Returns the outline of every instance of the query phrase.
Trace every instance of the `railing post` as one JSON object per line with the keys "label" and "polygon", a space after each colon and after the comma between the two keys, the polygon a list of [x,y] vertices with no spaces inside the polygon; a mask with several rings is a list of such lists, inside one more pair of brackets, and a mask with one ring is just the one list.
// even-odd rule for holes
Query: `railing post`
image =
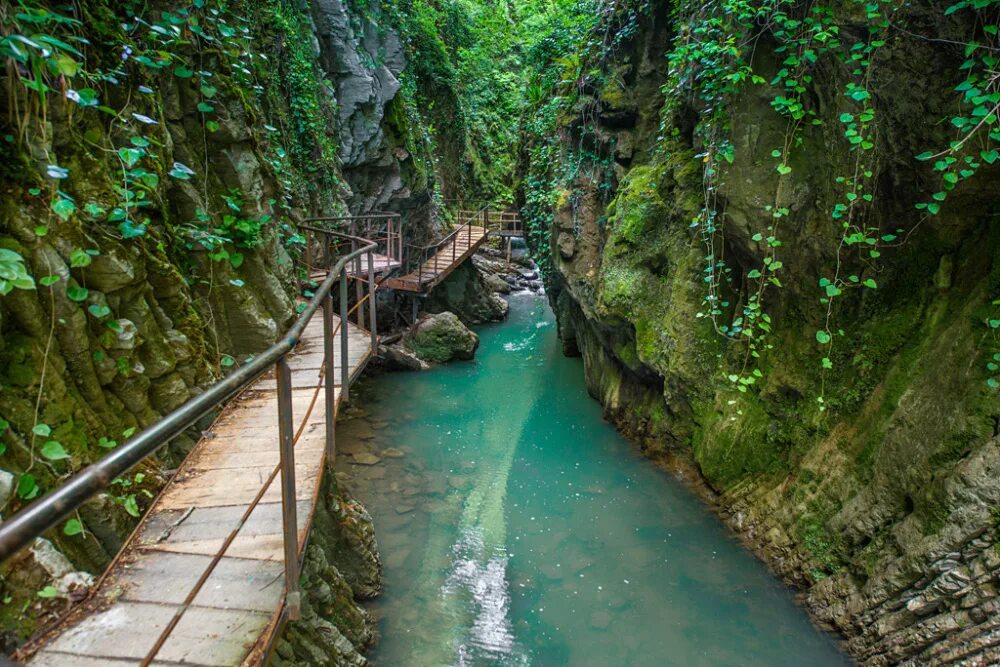
{"label": "railing post", "polygon": [[376,289],[374,265],[374,253],[369,252],[369,270],[368,274],[369,284],[369,309],[371,344],[373,354],[377,353],[376,304]]}
{"label": "railing post", "polygon": [[336,403],[336,369],[334,327],[334,303],[332,292],[324,299],[323,306],[325,384],[325,401],[326,417],[325,421],[326,435],[325,441],[327,462],[329,466],[333,466],[336,456],[335,433]]}
{"label": "railing post", "polygon": [[301,604],[299,587],[298,536],[295,477],[294,444],[294,432],[292,408],[292,390],[291,373],[286,360],[283,356],[276,365],[279,431],[279,442],[285,571],[285,581],[286,603],[289,620],[298,620],[301,616]]}
{"label": "railing post", "polygon": [[[363,275],[361,255],[360,254],[353,260],[355,269],[354,273],[355,279],[355,291],[357,311],[355,316],[358,327],[364,327],[364,320],[365,306],[362,300],[363,296]],[[357,250],[357,243],[352,240],[352,251]]]}
{"label": "railing post", "polygon": [[348,328],[349,330],[348,313],[348,276],[346,263],[341,273],[340,286],[341,313],[340,317],[341,347],[341,391],[342,399],[345,403],[349,402],[349,382],[350,376]]}

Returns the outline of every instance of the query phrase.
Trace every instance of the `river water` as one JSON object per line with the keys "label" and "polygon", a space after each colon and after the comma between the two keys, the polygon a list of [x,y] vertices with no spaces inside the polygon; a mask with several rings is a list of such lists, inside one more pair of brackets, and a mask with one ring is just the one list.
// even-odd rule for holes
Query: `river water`
{"label": "river water", "polygon": [[[430,667],[442,665],[633,666],[821,666],[850,664],[830,638],[813,627],[788,590],[730,536],[712,512],[679,481],[644,459],[601,416],[601,408],[585,392],[581,360],[562,356],[553,317],[542,296],[513,295],[508,322],[480,328],[481,344],[475,362],[457,362],[425,373],[377,375],[359,385],[352,416],[338,428],[339,468],[351,474],[350,487],[373,515],[385,569],[385,592],[371,607],[379,617],[382,637],[372,658],[380,666]],[[351,460],[372,460],[367,453],[382,457],[376,465],[356,465]]]}

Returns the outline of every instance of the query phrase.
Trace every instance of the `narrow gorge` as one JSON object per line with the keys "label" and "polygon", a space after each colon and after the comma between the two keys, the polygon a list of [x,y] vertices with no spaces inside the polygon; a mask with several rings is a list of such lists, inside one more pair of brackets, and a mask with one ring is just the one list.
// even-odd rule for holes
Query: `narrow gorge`
{"label": "narrow gorge", "polygon": [[[0,9],[0,408],[0,547],[18,544],[0,564],[0,648],[17,663],[95,665],[162,664],[385,665],[1000,665],[1000,2],[993,0],[712,1],[656,0],[6,0]],[[96,472],[175,418],[179,429],[121,475]],[[85,475],[96,485],[79,504],[51,500]],[[186,408],[230,383],[227,398],[179,424]],[[42,506],[49,517],[26,539],[17,520]],[[205,575],[148,563],[206,562]],[[152,630],[127,631],[147,604]],[[123,608],[116,627],[84,632]],[[241,376],[274,353],[272,368]],[[252,622],[210,621],[239,611]],[[261,419],[232,420],[256,404]],[[199,479],[219,480],[183,495]]]}

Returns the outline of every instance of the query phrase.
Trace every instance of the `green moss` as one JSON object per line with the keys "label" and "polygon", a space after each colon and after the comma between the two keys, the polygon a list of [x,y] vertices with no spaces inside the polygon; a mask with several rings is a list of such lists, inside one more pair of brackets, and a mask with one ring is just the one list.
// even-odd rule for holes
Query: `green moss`
{"label": "green moss", "polygon": [[703,473],[717,488],[724,489],[747,476],[764,477],[780,473],[786,469],[787,459],[787,445],[780,436],[781,425],[769,415],[758,397],[743,394],[734,406],[720,406],[706,415],[702,424],[696,429],[692,443],[696,460]]}
{"label": "green moss", "polygon": [[665,223],[666,207],[659,194],[659,185],[664,177],[666,165],[641,165],[631,170],[622,184],[616,197],[608,208],[609,223],[613,231],[626,241],[633,244],[641,242],[644,235],[657,223]]}

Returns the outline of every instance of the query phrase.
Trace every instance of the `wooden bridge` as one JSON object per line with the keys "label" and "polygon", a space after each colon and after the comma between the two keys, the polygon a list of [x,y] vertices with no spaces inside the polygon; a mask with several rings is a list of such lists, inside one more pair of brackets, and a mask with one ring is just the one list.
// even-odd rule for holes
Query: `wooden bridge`
{"label": "wooden bridge", "polygon": [[[58,667],[141,664],[239,665],[264,663],[286,621],[298,619],[300,611],[299,573],[325,470],[335,456],[335,414],[378,344],[374,294],[381,287],[425,294],[474,253],[492,233],[511,235],[516,221],[497,215],[507,229],[491,225],[488,211],[466,216],[444,239],[425,247],[404,244],[397,215],[316,219],[302,226],[306,247],[303,259],[308,277],[320,284],[288,335],[258,357],[80,473],[63,486],[0,524],[0,561],[10,557],[118,477],[220,405],[226,406],[146,513],[134,533],[83,602],[19,651],[16,657],[31,665]],[[343,232],[314,225],[332,221]],[[410,269],[400,277],[390,275],[400,269]]]}
{"label": "wooden bridge", "polygon": [[406,245],[400,263],[404,268],[405,274],[385,281],[385,287],[404,292],[426,294],[443,281],[453,271],[476,252],[491,235],[509,237],[523,235],[519,216],[515,213],[490,211],[488,207],[477,210],[467,210],[459,209],[456,216],[459,222],[451,232],[439,241],[425,246]]}

